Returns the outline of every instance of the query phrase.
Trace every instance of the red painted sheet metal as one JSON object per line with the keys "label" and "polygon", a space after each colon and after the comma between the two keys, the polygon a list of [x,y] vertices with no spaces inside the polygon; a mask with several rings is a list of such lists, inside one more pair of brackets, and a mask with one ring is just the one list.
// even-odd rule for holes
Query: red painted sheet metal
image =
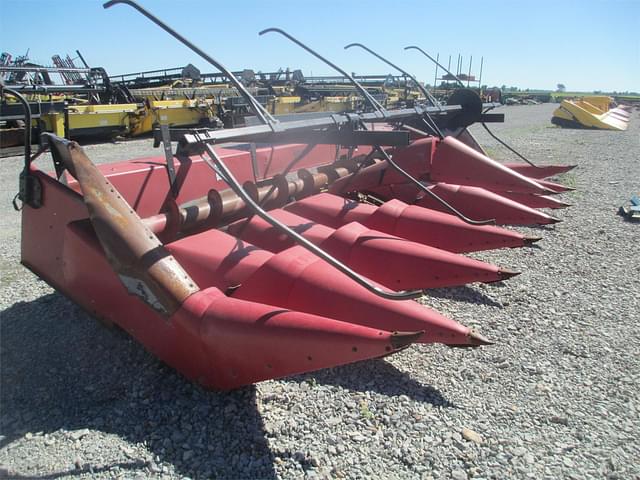
{"label": "red painted sheet metal", "polygon": [[[284,207],[285,210],[292,212],[300,216],[331,227],[336,228],[353,221],[366,225],[370,216],[379,208],[370,204],[362,203],[349,199],[328,193],[321,193],[305,198],[301,199]],[[389,234],[390,232],[386,230],[382,230]]]}
{"label": "red painted sheet metal", "polygon": [[[216,289],[209,289],[193,294],[170,319],[166,319],[135,297],[128,294],[109,265],[88,221],[86,209],[79,196],[50,177],[39,173],[43,182],[45,203],[41,209],[23,208],[23,262],[42,278],[93,315],[105,321],[118,324],[154,354],[189,378],[211,388],[232,388],[266,379],[348,363],[359,360],[386,355],[394,351],[398,343],[390,332],[365,327],[286,309],[229,298]],[[232,283],[234,279],[231,272],[227,278]],[[210,251],[215,251],[215,245],[208,245]]]}
{"label": "red painted sheet metal", "polygon": [[445,137],[445,139],[439,142],[432,159],[430,171],[430,181],[435,182],[441,182],[489,188],[496,191],[511,191],[542,194],[548,193],[546,188],[535,181],[516,172],[477,151],[452,137]]}
{"label": "red painted sheet metal", "polygon": [[361,287],[315,256],[301,247],[293,247],[275,254],[258,249],[223,232],[215,230],[210,230],[172,242],[166,246],[201,288],[216,287],[224,291],[230,291],[235,298],[277,306],[389,331],[417,331],[429,329],[429,333],[418,340],[422,342],[443,341],[465,344],[469,330],[457,323],[411,301],[392,301],[381,298]]}
{"label": "red painted sheet metal", "polygon": [[64,261],[63,249],[67,223],[71,221],[88,218],[88,212],[80,195],[70,190],[53,178],[40,171],[32,172],[42,184],[44,205],[36,210],[25,203],[21,213],[22,230],[21,239],[21,262],[50,284],[55,286],[64,284],[64,280],[62,276]]}
{"label": "red painted sheet metal", "polygon": [[[496,282],[504,278],[499,267],[436,248],[413,242],[378,231],[372,230],[356,222],[347,223],[336,230],[280,209],[270,211],[270,214],[358,272],[392,289],[401,290],[425,289],[461,285],[476,282]],[[259,247],[275,252],[279,252],[293,245],[292,241],[282,235],[268,223],[257,216],[247,220],[239,221],[229,227],[228,232]]]}
{"label": "red painted sheet metal", "polygon": [[478,251],[509,247],[521,247],[528,243],[527,237],[514,231],[492,226],[477,226],[468,224],[451,215],[430,209],[408,204],[396,199],[388,201],[379,207],[350,200],[326,193],[322,193],[290,204],[286,209],[310,220],[336,228],[355,220],[370,228],[426,245],[457,253]]}
{"label": "red painted sheet metal", "polygon": [[413,301],[390,301],[377,296],[351,281],[345,276],[336,274],[335,270],[301,247],[294,247],[275,255],[234,292],[234,297],[259,302],[269,302],[283,307],[329,317],[374,328],[391,331],[426,331],[417,341],[421,343],[438,342],[453,345],[464,345],[471,344],[469,337],[471,333],[469,329],[446,317]]}
{"label": "red painted sheet metal", "polygon": [[272,257],[273,253],[266,251],[219,230],[212,229],[173,242],[165,245],[194,280],[200,288],[216,287],[223,291],[240,285]]}
{"label": "red painted sheet metal", "polygon": [[[254,245],[272,252],[279,252],[296,245],[294,240],[273,227],[268,223],[259,217],[254,216],[249,219],[240,220],[228,226],[228,233]],[[269,214],[317,245],[321,244],[335,233],[335,229],[309,220],[282,209],[275,209],[268,212]]]}

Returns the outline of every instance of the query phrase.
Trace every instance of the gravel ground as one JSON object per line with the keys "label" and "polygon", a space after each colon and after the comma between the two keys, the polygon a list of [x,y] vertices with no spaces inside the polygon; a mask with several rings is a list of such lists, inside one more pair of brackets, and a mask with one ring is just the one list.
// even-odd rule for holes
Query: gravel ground
{"label": "gravel ground", "polygon": [[[577,163],[580,167],[559,180],[578,189],[563,198],[576,206],[553,213],[565,221],[551,228],[518,230],[545,236],[538,248],[486,252],[475,256],[525,273],[504,283],[435,290],[424,302],[495,339],[495,346],[462,351],[439,346],[416,346],[384,360],[371,361],[260,384],[229,393],[207,392],[187,381],[148,354],[121,331],[104,327],[19,265],[19,216],[9,206],[16,189],[20,158],[1,159],[0,180],[1,368],[0,476],[19,478],[442,478],[623,479],[640,478],[639,418],[640,362],[639,225],[624,222],[615,212],[639,187],[640,120],[636,111],[627,133],[557,129],[549,123],[553,105],[548,105],[503,107],[507,121],[493,130],[539,163]],[[157,153],[147,140],[88,147],[89,155],[100,162]],[[472,130],[495,157],[509,158],[479,127]]]}

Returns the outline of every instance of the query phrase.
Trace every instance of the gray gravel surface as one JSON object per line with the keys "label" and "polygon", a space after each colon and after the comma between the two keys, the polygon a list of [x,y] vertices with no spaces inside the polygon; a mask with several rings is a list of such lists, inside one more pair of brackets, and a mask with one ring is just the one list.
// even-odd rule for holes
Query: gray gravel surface
{"label": "gray gravel surface", "polygon": [[[0,254],[1,364],[0,477],[29,478],[437,478],[625,479],[640,478],[639,417],[640,225],[627,223],[615,214],[618,207],[639,191],[640,119],[636,111],[627,133],[555,129],[549,123],[553,105],[503,107],[507,123],[492,128],[538,163],[578,163],[578,169],[558,179],[578,189],[562,197],[576,206],[553,213],[565,221],[551,228],[518,230],[545,237],[537,248],[484,252],[475,256],[525,273],[504,283],[435,290],[423,302],[495,339],[496,345],[476,350],[459,350],[438,346],[416,346],[391,357],[260,384],[228,393],[206,392],[160,363],[118,329],[105,328],[19,265],[19,216],[9,206],[16,189],[20,158],[0,159]],[[94,160],[109,161],[158,153],[146,140],[87,147]],[[478,127],[473,131],[496,158],[510,157]]]}

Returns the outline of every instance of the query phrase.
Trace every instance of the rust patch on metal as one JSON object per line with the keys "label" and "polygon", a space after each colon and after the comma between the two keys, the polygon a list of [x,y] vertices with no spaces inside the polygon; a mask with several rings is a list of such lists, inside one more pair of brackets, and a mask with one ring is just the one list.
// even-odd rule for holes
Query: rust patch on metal
{"label": "rust patch on metal", "polygon": [[93,227],[109,262],[129,293],[139,297],[154,309],[165,315],[172,315],[188,297],[199,290],[196,284],[163,245],[158,238],[143,222],[134,210],[111,183],[95,166],[76,142],[58,141],[52,140],[51,145],[69,172],[78,180]]}

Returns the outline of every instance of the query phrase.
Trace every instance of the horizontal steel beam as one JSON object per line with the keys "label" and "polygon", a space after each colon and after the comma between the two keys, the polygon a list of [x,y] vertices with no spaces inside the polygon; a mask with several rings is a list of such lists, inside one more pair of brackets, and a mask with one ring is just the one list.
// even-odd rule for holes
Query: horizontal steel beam
{"label": "horizontal steel beam", "polygon": [[359,122],[370,123],[392,123],[422,116],[426,112],[436,114],[459,111],[462,107],[454,105],[436,107],[420,107],[390,111],[385,116],[377,112],[372,113],[352,114],[337,114],[316,118],[309,118],[302,120],[293,120],[275,124],[275,133],[271,125],[256,125],[231,129],[213,130],[199,130],[184,134],[182,144],[187,145],[202,142],[209,144],[215,144],[229,142],[253,142],[268,143],[273,142],[276,137],[286,132],[289,142],[294,141],[295,136],[307,131],[326,129],[337,131],[342,127]]}
{"label": "horizontal steel beam", "polygon": [[65,93],[69,92],[78,93],[100,93],[106,90],[104,86],[70,85],[41,85],[19,84],[15,84],[13,85],[7,85],[7,87],[21,92],[26,94],[35,93]]}
{"label": "horizontal steel beam", "polygon": [[14,66],[0,65],[0,71],[11,72],[25,72],[44,71],[53,73],[62,72],[91,73],[92,69],[88,68],[74,68],[47,66]]}
{"label": "horizontal steel beam", "polygon": [[481,117],[480,121],[486,123],[504,123],[505,117],[506,116],[502,113],[484,113]]}

